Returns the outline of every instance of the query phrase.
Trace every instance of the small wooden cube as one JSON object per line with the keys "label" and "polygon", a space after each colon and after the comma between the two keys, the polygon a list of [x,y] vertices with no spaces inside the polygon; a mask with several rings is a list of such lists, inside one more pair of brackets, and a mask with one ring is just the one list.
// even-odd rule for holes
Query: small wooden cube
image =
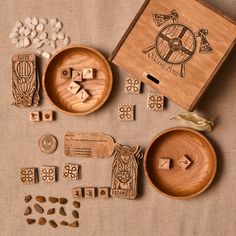
{"label": "small wooden cube", "polygon": [[52,182],[56,182],[57,178],[56,177],[56,167],[54,166],[44,166],[40,168],[40,180],[41,182],[45,182],[49,183]]}
{"label": "small wooden cube", "polygon": [[83,198],[84,194],[83,195],[84,189],[83,187],[77,187],[72,189],[72,194],[73,198],[77,198],[75,199],[79,198]]}
{"label": "small wooden cube", "polygon": [[72,93],[75,94],[77,94],[79,90],[81,87],[80,85],[75,82],[72,81],[68,87],[67,89]]}
{"label": "small wooden cube", "polygon": [[63,175],[64,179],[71,180],[77,180],[79,179],[81,175],[80,174],[80,165],[76,164],[69,163],[65,163],[63,167]]}
{"label": "small wooden cube", "polygon": [[95,198],[96,196],[95,187],[85,187],[85,198]]}
{"label": "small wooden cube", "polygon": [[164,96],[159,94],[148,94],[147,104],[147,108],[150,110],[156,111],[160,111],[164,110]]}
{"label": "small wooden cube", "polygon": [[183,169],[187,169],[190,164],[192,163],[185,154],[184,156],[177,161],[177,164]]}
{"label": "small wooden cube", "polygon": [[21,168],[20,175],[20,179],[21,183],[28,184],[33,184],[37,182],[37,168]]}
{"label": "small wooden cube", "polygon": [[170,159],[166,158],[160,158],[159,161],[159,169],[170,169]]}
{"label": "small wooden cube", "polygon": [[83,76],[83,79],[93,79],[95,76],[95,69],[91,68],[84,68],[82,72]]}
{"label": "small wooden cube", "polygon": [[53,111],[42,111],[42,120],[47,122],[48,121],[53,121]]}
{"label": "small wooden cube", "polygon": [[101,198],[105,199],[109,198],[110,194],[109,195],[110,188],[108,187],[99,187],[98,190],[98,197]]}
{"label": "small wooden cube", "polygon": [[125,93],[134,94],[140,94],[141,90],[141,86],[142,82],[134,77],[135,76],[128,75],[125,80],[125,84],[124,91]]}
{"label": "small wooden cube", "polygon": [[119,121],[133,121],[134,119],[134,107],[136,106],[132,105],[122,105],[124,104],[118,106],[118,117]]}
{"label": "small wooden cube", "polygon": [[87,101],[90,96],[85,89],[81,89],[76,95],[78,98],[79,102],[83,102],[82,103]]}
{"label": "small wooden cube", "polygon": [[30,121],[35,122],[41,121],[40,120],[40,112],[38,111],[33,111],[35,112],[30,112],[29,115]]}
{"label": "small wooden cube", "polygon": [[74,70],[72,72],[72,80],[77,82],[81,82],[83,79],[82,75],[82,71],[78,70],[80,71]]}
{"label": "small wooden cube", "polygon": [[71,77],[71,68],[63,68],[60,70],[61,78],[66,79],[70,79]]}

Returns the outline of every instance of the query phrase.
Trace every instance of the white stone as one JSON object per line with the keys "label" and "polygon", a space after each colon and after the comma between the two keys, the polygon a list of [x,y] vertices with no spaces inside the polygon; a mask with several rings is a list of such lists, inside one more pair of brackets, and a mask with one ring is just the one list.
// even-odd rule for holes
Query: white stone
{"label": "white stone", "polygon": [[24,32],[25,37],[26,36],[30,35],[31,31],[31,29],[27,28],[26,28]]}
{"label": "white stone", "polygon": [[41,48],[43,46],[44,42],[42,41],[40,41],[36,44],[35,44],[34,48]]}
{"label": "white stone", "polygon": [[19,34],[22,35],[24,34],[25,28],[23,27],[22,26],[19,30]]}
{"label": "white stone", "polygon": [[30,44],[30,40],[26,37],[25,39],[24,37],[23,45],[25,48],[29,46]]}
{"label": "white stone", "polygon": [[19,28],[15,26],[12,30],[12,32],[17,33],[18,33],[19,29]]}
{"label": "white stone", "polygon": [[54,18],[50,20],[50,24],[54,26],[58,21],[56,18]]}
{"label": "white stone", "polygon": [[23,26],[22,22],[18,21],[15,23],[15,25],[16,27],[21,28]]}
{"label": "white stone", "polygon": [[19,42],[21,46],[22,49],[24,46],[24,39],[20,39]]}
{"label": "white stone", "polygon": [[58,21],[55,25],[55,28],[60,29],[62,28],[62,23]]}
{"label": "white stone", "polygon": [[16,44],[19,40],[18,38],[12,38],[11,41],[12,44]]}
{"label": "white stone", "polygon": [[44,29],[44,24],[41,23],[37,25],[36,30],[41,31],[45,30]]}
{"label": "white stone", "polygon": [[33,44],[35,45],[39,43],[40,41],[41,40],[37,37],[33,39]]}
{"label": "white stone", "polygon": [[35,30],[36,26],[32,24],[30,24],[29,27],[30,29]]}
{"label": "white stone", "polygon": [[50,45],[50,41],[51,42],[47,37],[44,41],[44,44],[49,45]]}
{"label": "white stone", "polygon": [[38,18],[39,17],[34,16],[32,19],[32,24],[36,26],[37,26],[39,21]]}
{"label": "white stone", "polygon": [[29,25],[33,22],[32,21],[30,17],[26,17],[24,22],[28,25]]}
{"label": "white stone", "polygon": [[46,32],[42,32],[39,36],[39,39],[42,40],[46,39],[47,37],[47,33]]}
{"label": "white stone", "polygon": [[9,37],[10,39],[15,38],[19,36],[19,34],[15,32],[13,32],[9,34]]}
{"label": "white stone", "polygon": [[51,56],[52,55],[48,52],[44,51],[42,54],[43,57],[47,59],[49,59]]}
{"label": "white stone", "polygon": [[16,48],[19,49],[23,47],[21,43],[19,42],[18,41],[15,45]]}
{"label": "white stone", "polygon": [[54,27],[52,30],[52,31],[57,33],[60,32],[61,29],[57,28]]}
{"label": "white stone", "polygon": [[67,36],[66,36],[63,43],[65,44],[63,45],[68,45],[70,42],[70,38]]}
{"label": "white stone", "polygon": [[36,31],[32,31],[30,35],[30,38],[33,39],[37,36],[37,32]]}
{"label": "white stone", "polygon": [[56,42],[55,41],[51,41],[50,44],[53,49],[56,49],[57,45],[56,47]]}
{"label": "white stone", "polygon": [[39,56],[43,55],[42,54],[42,50],[38,49],[37,51],[36,49],[36,54]]}
{"label": "white stone", "polygon": [[63,40],[64,40],[65,36],[65,33],[61,32],[59,32],[58,35],[58,39]]}
{"label": "white stone", "polygon": [[48,23],[48,19],[46,18],[41,18],[40,17],[39,22],[45,25]]}
{"label": "white stone", "polygon": [[50,38],[52,39],[50,40],[56,41],[58,37],[58,34],[54,32],[52,33]]}

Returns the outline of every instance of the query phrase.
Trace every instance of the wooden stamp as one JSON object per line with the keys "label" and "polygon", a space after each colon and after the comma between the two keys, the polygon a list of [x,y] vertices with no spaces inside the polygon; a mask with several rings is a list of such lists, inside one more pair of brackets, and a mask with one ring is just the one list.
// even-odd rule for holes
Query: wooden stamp
{"label": "wooden stamp", "polygon": [[58,143],[56,137],[51,134],[46,134],[42,136],[41,136],[38,142],[38,145],[40,149],[43,153],[50,154],[54,152],[57,148]]}
{"label": "wooden stamp", "polygon": [[96,196],[95,187],[85,187],[84,190],[85,188],[84,194],[85,198],[95,198]]}
{"label": "wooden stamp", "polygon": [[68,180],[77,180],[81,177],[80,170],[80,165],[76,164],[69,163],[65,163],[63,167],[63,177]]}
{"label": "wooden stamp", "polygon": [[29,116],[30,121],[35,122],[41,121],[40,120],[40,112],[38,111],[33,111],[35,112],[31,112],[30,111]]}
{"label": "wooden stamp", "polygon": [[20,179],[21,183],[28,184],[35,184],[37,181],[37,168],[21,168],[20,175]]}
{"label": "wooden stamp", "polygon": [[36,56],[33,54],[20,54],[18,55],[14,55],[12,58],[12,91],[14,100],[13,105],[17,106],[18,107],[25,107],[38,106],[39,98],[39,88],[40,86],[39,79],[36,68]]}
{"label": "wooden stamp", "polygon": [[53,111],[42,111],[42,121],[53,121]]}
{"label": "wooden stamp", "polygon": [[85,89],[81,89],[77,94],[76,96],[78,97],[80,103],[81,102],[82,103],[87,101],[90,96]]}
{"label": "wooden stamp", "polygon": [[63,68],[60,70],[61,78],[66,79],[70,79],[71,77],[71,68]]}
{"label": "wooden stamp", "polygon": [[95,76],[95,69],[91,68],[84,68],[82,73],[83,75],[83,79],[93,79]]}
{"label": "wooden stamp", "polygon": [[141,90],[141,86],[142,82],[134,77],[135,76],[128,75],[125,80],[125,84],[124,91],[125,93],[134,94],[140,94]]}
{"label": "wooden stamp", "polygon": [[110,189],[109,187],[99,187],[98,190],[98,197],[101,198],[105,199],[109,198],[110,194],[109,195]]}
{"label": "wooden stamp", "polygon": [[67,89],[72,93],[75,94],[77,94],[79,90],[81,87],[80,85],[73,81],[72,81],[68,87]]}
{"label": "wooden stamp", "polygon": [[177,161],[177,164],[183,169],[187,169],[190,164],[192,163],[185,154],[184,156]]}
{"label": "wooden stamp", "polygon": [[112,166],[112,178],[111,195],[114,196],[123,198],[134,199],[137,197],[138,193],[138,167],[139,161],[143,156],[139,145],[137,145],[130,147],[118,144],[116,144],[115,149],[115,154]]}
{"label": "wooden stamp", "polygon": [[73,70],[72,73],[72,80],[77,82],[81,82],[83,79],[82,75],[82,71],[81,70],[77,71],[78,70]]}
{"label": "wooden stamp", "polygon": [[134,107],[136,106],[132,105],[119,105],[118,108],[118,117],[119,121],[133,121],[134,119]]}
{"label": "wooden stamp", "polygon": [[40,178],[41,182],[45,182],[49,183],[52,182],[56,182],[57,178],[56,177],[56,169],[58,169],[54,166],[44,166],[40,168]]}
{"label": "wooden stamp", "polygon": [[164,110],[164,96],[159,94],[148,94],[147,103],[147,107],[150,111],[151,110],[157,111]]}
{"label": "wooden stamp", "polygon": [[83,198],[84,194],[84,188],[82,187],[77,187],[72,189],[72,194],[73,198]]}
{"label": "wooden stamp", "polygon": [[159,169],[170,169],[170,159],[168,158],[160,158],[159,161]]}

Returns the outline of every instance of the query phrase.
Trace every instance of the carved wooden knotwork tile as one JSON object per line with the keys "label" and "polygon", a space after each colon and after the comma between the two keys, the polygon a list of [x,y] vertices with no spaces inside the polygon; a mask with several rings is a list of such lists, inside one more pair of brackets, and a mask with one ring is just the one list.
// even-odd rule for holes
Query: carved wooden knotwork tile
{"label": "carved wooden knotwork tile", "polygon": [[32,184],[36,183],[37,179],[37,169],[35,168],[21,168],[20,175],[20,181],[23,183],[28,184]]}
{"label": "carved wooden knotwork tile", "polygon": [[77,180],[81,177],[80,170],[80,165],[76,164],[69,163],[65,163],[63,167],[63,175],[64,179],[71,180]]}
{"label": "carved wooden knotwork tile", "polygon": [[135,76],[127,75],[126,79],[125,80],[125,84],[124,91],[125,93],[134,94],[140,94],[141,90],[141,86],[142,82],[134,77]]}
{"label": "carved wooden knotwork tile", "polygon": [[147,108],[150,110],[158,111],[163,110],[164,110],[164,96],[159,94],[148,94],[147,104]]}
{"label": "carved wooden knotwork tile", "polygon": [[40,178],[41,182],[56,182],[56,167],[54,166],[43,166],[45,167],[41,167],[40,172]]}
{"label": "carved wooden knotwork tile", "polygon": [[134,107],[136,106],[132,105],[119,105],[118,108],[118,117],[119,121],[133,121],[134,119],[134,112],[135,108]]}

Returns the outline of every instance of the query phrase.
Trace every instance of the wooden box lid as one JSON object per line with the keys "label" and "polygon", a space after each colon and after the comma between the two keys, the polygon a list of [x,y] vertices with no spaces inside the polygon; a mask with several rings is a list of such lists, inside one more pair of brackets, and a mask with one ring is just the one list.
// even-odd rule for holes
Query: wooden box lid
{"label": "wooden box lid", "polygon": [[206,89],[216,73],[232,49],[235,43],[236,33],[236,23],[228,18],[218,11],[198,0],[146,0],[111,56],[110,60],[152,87],[158,90],[164,95],[187,110],[192,110]]}

